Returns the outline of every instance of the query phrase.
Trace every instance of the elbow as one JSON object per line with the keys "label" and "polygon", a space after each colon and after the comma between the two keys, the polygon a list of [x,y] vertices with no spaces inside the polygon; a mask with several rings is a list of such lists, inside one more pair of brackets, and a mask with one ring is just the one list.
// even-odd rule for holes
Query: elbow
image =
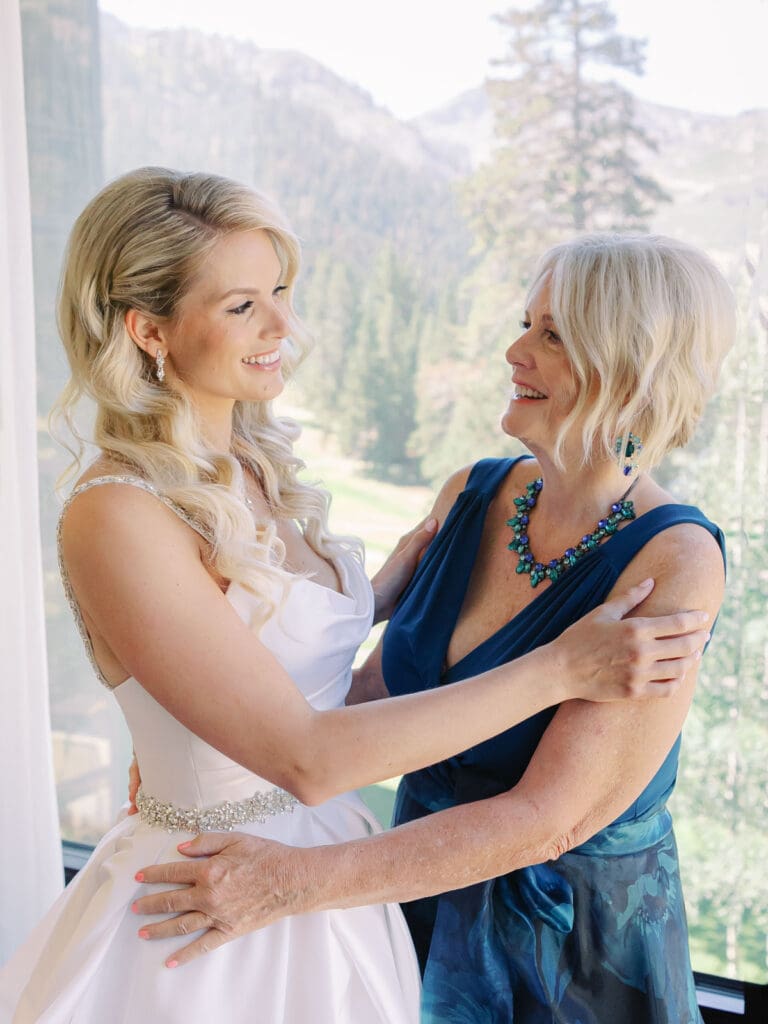
{"label": "elbow", "polygon": [[321,785],[316,778],[308,777],[302,772],[296,772],[291,775],[282,786],[302,804],[306,806],[319,806],[337,794],[328,788]]}
{"label": "elbow", "polygon": [[286,750],[279,770],[273,770],[271,780],[306,806],[317,806],[350,789],[348,773],[335,754],[332,746],[327,742],[324,712],[313,712],[301,733],[301,739],[286,756]]}
{"label": "elbow", "polygon": [[340,790],[338,786],[334,786],[323,769],[320,759],[309,756],[294,760],[288,765],[284,767],[279,779],[275,779],[276,784],[296,798],[301,803],[306,806],[317,806],[339,794]]}
{"label": "elbow", "polygon": [[590,839],[603,827],[599,817],[593,813],[585,816],[582,820],[563,829],[553,829],[548,832],[543,843],[544,861],[553,861],[574,850]]}
{"label": "elbow", "polygon": [[542,845],[542,862],[553,861],[557,860],[561,857],[575,848],[579,843],[575,830],[568,830],[547,837]]}
{"label": "elbow", "polygon": [[531,845],[528,853],[529,863],[543,863],[555,861],[578,846],[584,839],[582,824],[575,823],[570,815],[566,817],[562,807],[552,807],[538,798],[537,794],[524,793],[519,783],[517,789],[511,791],[524,800],[527,806],[527,816],[532,824],[529,834]]}

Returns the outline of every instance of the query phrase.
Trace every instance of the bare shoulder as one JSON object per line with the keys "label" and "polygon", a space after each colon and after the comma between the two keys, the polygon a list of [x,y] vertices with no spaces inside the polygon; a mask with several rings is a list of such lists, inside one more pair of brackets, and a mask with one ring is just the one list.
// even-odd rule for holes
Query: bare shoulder
{"label": "bare shoulder", "polygon": [[[67,505],[61,527],[62,554],[69,570],[77,575],[78,568],[92,568],[98,564],[102,572],[143,561],[148,552],[169,554],[200,559],[199,539],[192,529],[154,495],[142,488],[127,483],[111,482],[90,488],[79,494]],[[102,471],[83,474],[80,484],[106,474]]]}
{"label": "bare shoulder", "polygon": [[669,594],[698,596],[711,602],[716,599],[718,606],[722,599],[725,582],[725,570],[723,556],[717,541],[711,532],[703,526],[695,523],[679,523],[656,534],[636,557],[640,567],[653,575],[658,584],[662,582]]}
{"label": "bare shoulder", "polygon": [[460,493],[464,490],[473,466],[471,463],[452,473],[443,484],[435,500],[431,514],[437,518],[439,526],[442,525]]}
{"label": "bare shoulder", "polygon": [[651,595],[630,614],[649,615],[665,614],[688,609],[703,609],[715,616],[722,602],[725,588],[725,571],[723,557],[716,539],[705,527],[695,523],[680,523],[663,530],[650,539],[631,561],[617,582],[615,591],[619,592],[650,577],[654,579],[655,585]]}

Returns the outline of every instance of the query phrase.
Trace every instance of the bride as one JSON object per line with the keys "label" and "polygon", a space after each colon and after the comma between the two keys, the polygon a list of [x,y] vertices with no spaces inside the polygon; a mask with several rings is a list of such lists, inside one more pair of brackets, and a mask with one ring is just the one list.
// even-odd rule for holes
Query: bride
{"label": "bride", "polygon": [[83,394],[96,404],[94,440],[100,452],[63,506],[58,536],[62,578],[97,679],[114,693],[131,731],[143,778],[136,815],[121,820],[100,842],[87,865],[0,975],[0,1014],[13,1023],[260,1021],[271,1024],[416,1024],[420,975],[399,907],[374,906],[287,917],[179,973],[143,935],[142,919],[130,910],[141,886],[140,866],[179,858],[177,845],[204,830],[236,829],[296,846],[341,843],[378,829],[354,788],[440,761],[566,698],[606,700],[657,695],[686,672],[705,641],[701,615],[620,621],[650,591],[651,582],[596,610],[552,644],[470,680],[425,693],[345,707],[353,657],[374,619],[388,617],[435,525],[427,523],[407,535],[370,586],[358,542],[328,532],[326,494],[299,481],[292,423],[275,417],[271,403],[308,345],[290,302],[299,262],[298,244],[272,205],[247,188],[214,176],[145,168],[116,180],[92,201],[75,224],[66,260],[60,304],[60,328],[73,374],[62,401],[68,415]]}

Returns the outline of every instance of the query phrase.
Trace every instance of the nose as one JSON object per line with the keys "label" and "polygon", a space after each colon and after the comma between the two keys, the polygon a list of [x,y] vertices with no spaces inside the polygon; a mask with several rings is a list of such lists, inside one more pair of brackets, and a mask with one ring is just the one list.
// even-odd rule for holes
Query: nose
{"label": "nose", "polygon": [[267,314],[264,319],[261,331],[261,336],[266,340],[281,340],[290,334],[290,325],[288,319],[287,312],[284,307],[284,303],[279,300],[273,299],[269,305]]}
{"label": "nose", "polygon": [[530,333],[530,329],[524,331],[521,335],[510,344],[506,351],[505,356],[507,363],[512,366],[517,365],[530,366],[532,362],[532,355],[531,350],[528,344],[528,337]]}

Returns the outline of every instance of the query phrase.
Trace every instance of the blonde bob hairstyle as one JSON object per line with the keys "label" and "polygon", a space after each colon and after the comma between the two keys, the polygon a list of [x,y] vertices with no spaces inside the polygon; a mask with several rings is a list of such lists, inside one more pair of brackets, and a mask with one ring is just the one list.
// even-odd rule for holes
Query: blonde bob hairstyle
{"label": "blonde bob hairstyle", "polygon": [[58,310],[59,328],[72,374],[55,411],[76,439],[75,460],[68,477],[80,467],[85,445],[74,423],[75,406],[86,395],[96,406],[93,442],[110,458],[146,480],[167,496],[209,541],[211,565],[222,578],[242,584],[261,598],[254,625],[260,626],[282,602],[292,577],[282,567],[285,551],[272,522],[254,532],[252,516],[245,503],[243,466],[247,466],[260,482],[274,516],[298,520],[311,547],[328,558],[343,547],[362,557],[360,542],[330,536],[327,525],[328,493],[299,482],[296,475],[303,465],[291,448],[299,430],[293,421],[276,417],[269,402],[235,402],[231,451],[217,451],[205,440],[193,401],[179,381],[172,386],[157,381],[152,359],[132,341],[125,324],[125,313],[132,308],[158,320],[169,321],[215,242],[229,233],[256,229],[267,232],[280,262],[291,335],[281,346],[283,373],[288,377],[310,348],[310,339],[292,308],[292,295],[300,258],[299,243],[276,208],[265,197],[240,184],[214,175],[147,167],[130,172],[109,184],[89,203],[73,227],[65,259]]}
{"label": "blonde bob hairstyle", "polygon": [[551,290],[550,311],[571,362],[578,386],[578,399],[557,437],[556,458],[561,462],[563,445],[574,424],[584,417],[581,439],[584,465],[605,457],[617,458],[624,467],[626,441],[617,448],[617,438],[641,437],[643,448],[632,457],[641,471],[657,465],[668,451],[688,443],[716,384],[721,364],[735,337],[735,302],[725,278],[703,252],[683,243],[661,236],[645,235],[591,234],[550,248],[538,263],[528,299],[548,277]]}

